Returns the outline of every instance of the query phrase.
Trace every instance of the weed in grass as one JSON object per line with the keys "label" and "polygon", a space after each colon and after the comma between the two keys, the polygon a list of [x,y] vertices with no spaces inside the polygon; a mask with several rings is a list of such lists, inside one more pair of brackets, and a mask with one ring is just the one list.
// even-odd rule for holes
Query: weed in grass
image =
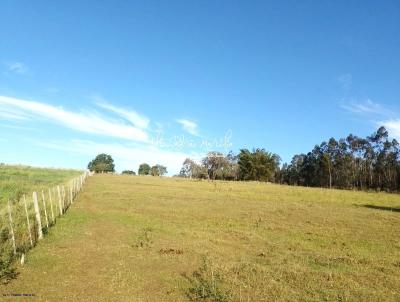
{"label": "weed in grass", "polygon": [[13,256],[11,252],[7,253],[9,254],[2,254],[0,258],[0,283],[5,284],[6,284],[17,277],[17,273],[13,267],[12,266],[12,256]]}
{"label": "weed in grass", "polygon": [[190,287],[186,290],[186,295],[190,301],[194,301],[198,302],[202,301],[217,302],[225,302],[232,301],[232,297],[230,291],[224,288],[222,274],[213,267],[212,263],[205,257],[203,257],[201,266],[194,272],[191,277],[186,277],[190,283]]}
{"label": "weed in grass", "polygon": [[151,248],[153,243],[152,238],[152,233],[153,229],[150,227],[145,227],[147,228],[143,228],[139,236],[138,237],[137,242],[134,246],[138,248]]}

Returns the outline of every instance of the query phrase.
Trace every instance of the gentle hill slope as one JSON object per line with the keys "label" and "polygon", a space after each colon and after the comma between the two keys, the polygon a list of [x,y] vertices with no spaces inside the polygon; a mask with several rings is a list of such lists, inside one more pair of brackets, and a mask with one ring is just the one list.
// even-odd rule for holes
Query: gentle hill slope
{"label": "gentle hill slope", "polygon": [[6,203],[8,198],[13,199],[17,199],[23,194],[30,194],[35,190],[39,191],[43,189],[47,189],[52,186],[65,183],[74,177],[81,175],[82,171],[66,169],[41,168],[19,165],[6,165],[0,164],[0,207]]}
{"label": "gentle hill slope", "polygon": [[302,188],[257,183],[191,181],[183,179],[103,175],[97,175],[88,179],[86,186],[66,215],[62,217],[44,240],[28,254],[26,264],[18,269],[19,275],[7,285],[0,286],[0,293],[34,293],[38,301],[300,301],[398,301],[400,297],[399,285],[400,281],[400,195]]}

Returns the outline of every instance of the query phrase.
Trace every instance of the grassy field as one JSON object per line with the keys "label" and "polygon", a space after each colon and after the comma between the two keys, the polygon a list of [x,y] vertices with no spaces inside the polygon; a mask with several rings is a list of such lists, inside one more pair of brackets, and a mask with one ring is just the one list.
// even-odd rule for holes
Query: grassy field
{"label": "grassy field", "polygon": [[400,196],[394,194],[358,192],[291,187],[259,183],[190,181],[183,179],[129,176],[97,175],[90,178],[68,213],[61,218],[45,238],[28,254],[24,267],[16,263],[18,275],[6,285],[0,285],[0,296],[6,301],[15,301],[15,297],[7,297],[8,294],[35,294],[26,301],[400,301]]}
{"label": "grassy field", "polygon": [[26,166],[22,166],[0,165],[0,207],[6,203],[8,199],[19,199],[22,194],[30,194],[35,190],[47,189],[49,187],[67,182],[67,181],[76,176],[80,175],[83,171],[62,169],[52,169],[38,168]]}
{"label": "grassy field", "polygon": [[[0,281],[3,282],[14,274],[10,266],[15,258],[12,237],[13,232],[15,235],[15,248],[17,256],[27,252],[35,243],[37,238],[37,230],[38,226],[35,219],[32,201],[32,192],[37,191],[40,204],[40,213],[44,224],[45,218],[44,208],[42,202],[42,189],[46,199],[46,210],[49,215],[50,226],[54,223],[53,216],[52,205],[57,206],[57,203],[50,205],[49,195],[50,191],[55,202],[56,194],[55,185],[66,185],[74,177],[80,175],[83,171],[72,170],[50,169],[35,168],[26,166],[9,166],[0,164]],[[28,214],[30,218],[30,224],[32,231],[32,237],[29,236],[27,225],[27,221],[23,198],[20,197],[25,194]],[[7,205],[10,199],[10,207],[13,219],[13,229],[10,228],[9,214]],[[47,233],[47,222],[44,228]]]}

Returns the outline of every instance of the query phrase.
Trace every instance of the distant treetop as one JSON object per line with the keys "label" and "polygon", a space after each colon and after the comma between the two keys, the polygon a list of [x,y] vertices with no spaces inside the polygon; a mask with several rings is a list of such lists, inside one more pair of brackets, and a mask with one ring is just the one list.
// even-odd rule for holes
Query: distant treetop
{"label": "distant treetop", "polygon": [[149,165],[150,164],[144,163],[143,163],[139,166],[138,173],[140,175],[149,175],[150,173],[150,169],[151,169]]}
{"label": "distant treetop", "polygon": [[114,172],[115,170],[114,160],[112,159],[111,155],[110,155],[104,153],[97,155],[96,158],[91,161],[88,165],[88,169],[97,173],[108,172]]}
{"label": "distant treetop", "polygon": [[123,170],[121,174],[133,175],[137,175],[135,174],[137,173],[131,170]]}

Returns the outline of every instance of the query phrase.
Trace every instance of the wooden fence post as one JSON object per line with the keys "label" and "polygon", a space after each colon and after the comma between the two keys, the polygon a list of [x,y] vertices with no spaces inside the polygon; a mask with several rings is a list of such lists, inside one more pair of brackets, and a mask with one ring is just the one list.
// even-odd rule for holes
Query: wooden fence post
{"label": "wooden fence post", "polygon": [[8,209],[9,219],[11,234],[12,238],[13,252],[15,256],[16,254],[16,246],[14,233],[13,226],[13,222],[12,218],[11,209],[10,200],[8,200]]}
{"label": "wooden fence post", "polygon": [[33,247],[33,242],[31,233],[31,229],[29,217],[25,194],[24,193],[23,198],[25,210],[27,221],[28,232],[31,246]]}
{"label": "wooden fence post", "polygon": [[63,212],[65,212],[65,189],[63,184],[62,189],[62,200]]}
{"label": "wooden fence post", "polygon": [[70,195],[69,188],[68,190],[68,185],[66,185],[65,188],[65,194],[64,192],[65,200],[65,212],[69,205]]}
{"label": "wooden fence post", "polygon": [[45,217],[46,221],[46,225],[48,229],[49,228],[49,224],[48,219],[46,206],[44,193],[42,189],[42,201],[44,209]]}
{"label": "wooden fence post", "polygon": [[70,204],[74,203],[73,202],[73,188],[72,190],[73,186],[73,183],[71,183],[70,186]]}
{"label": "wooden fence post", "polygon": [[49,187],[49,198],[51,213],[52,219],[53,224],[54,222],[54,217],[53,204],[52,200],[51,191]]}
{"label": "wooden fence post", "polygon": [[59,207],[60,215],[64,214],[63,213],[63,210],[61,196],[60,186],[58,184],[57,188],[58,194],[59,203]]}
{"label": "wooden fence post", "polygon": [[[57,218],[59,210],[58,209],[58,204],[56,200],[55,201],[55,218]],[[56,188],[57,187],[53,187],[52,190],[54,194],[54,195],[55,200],[57,195]]]}
{"label": "wooden fence post", "polygon": [[40,211],[37,197],[37,193],[35,192],[33,192],[33,198],[34,208],[36,216],[37,223],[38,225],[38,238],[39,240],[43,238],[43,234],[41,220]]}

